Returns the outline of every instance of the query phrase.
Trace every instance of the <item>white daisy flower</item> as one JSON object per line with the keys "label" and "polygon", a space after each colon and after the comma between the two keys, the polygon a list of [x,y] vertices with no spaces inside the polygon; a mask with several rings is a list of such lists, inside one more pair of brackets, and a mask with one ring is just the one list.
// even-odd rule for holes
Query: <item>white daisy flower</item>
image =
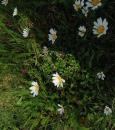
{"label": "white daisy flower", "polygon": [[13,13],[13,17],[17,15],[18,13],[17,7],[15,7]]}
{"label": "white daisy flower", "polygon": [[98,74],[97,72],[97,78],[103,80],[104,80],[106,76],[105,75],[103,72],[99,72]]}
{"label": "white daisy flower", "polygon": [[84,17],[87,17],[89,10],[87,7],[83,7],[82,9],[82,13],[86,16]]}
{"label": "white daisy flower", "polygon": [[32,85],[29,89],[31,90],[31,94],[33,94],[33,97],[37,96],[39,91],[39,86],[37,82],[34,81],[30,84]]}
{"label": "white daisy flower", "polygon": [[79,11],[84,5],[84,0],[76,0],[74,4],[73,5],[74,9],[77,11]]}
{"label": "white daisy flower", "polygon": [[62,105],[58,104],[58,108],[59,107],[57,110],[60,115],[63,115],[64,113],[64,107]]}
{"label": "white daisy flower", "polygon": [[2,0],[1,3],[1,4],[6,6],[8,4],[8,0]]}
{"label": "white daisy flower", "polygon": [[87,7],[92,9],[93,10],[94,10],[101,6],[102,5],[101,0],[88,0],[88,2],[86,2]]}
{"label": "white daisy flower", "polygon": [[112,114],[112,112],[111,108],[110,108],[107,106],[105,106],[104,110],[104,114],[107,116]]}
{"label": "white daisy flower", "polygon": [[61,78],[61,76],[56,72],[57,73],[53,74],[52,81],[55,87],[56,85],[58,89],[58,87],[63,87],[63,83],[65,83],[65,80]]}
{"label": "white daisy flower", "polygon": [[81,37],[83,37],[85,35],[86,31],[86,27],[85,26],[81,26],[77,29],[79,29],[78,35]]}
{"label": "white daisy flower", "polygon": [[23,28],[23,33],[22,33],[24,38],[27,38],[29,34],[30,29],[28,27],[24,29]]}
{"label": "white daisy flower", "polygon": [[53,45],[54,43],[57,38],[57,31],[56,30],[51,28],[49,31],[51,33],[47,35],[50,37],[48,38],[50,42],[51,41]]}
{"label": "white daisy flower", "polygon": [[103,35],[105,35],[108,29],[108,23],[106,19],[106,17],[103,21],[102,18],[101,17],[97,19],[98,20],[94,22],[93,31],[93,33],[95,36],[96,34],[98,38]]}

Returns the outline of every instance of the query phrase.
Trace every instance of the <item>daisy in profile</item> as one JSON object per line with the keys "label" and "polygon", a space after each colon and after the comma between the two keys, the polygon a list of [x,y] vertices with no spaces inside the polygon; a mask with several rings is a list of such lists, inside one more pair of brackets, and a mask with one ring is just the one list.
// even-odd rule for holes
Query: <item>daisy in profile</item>
{"label": "daisy in profile", "polygon": [[73,5],[74,9],[78,12],[81,8],[82,10],[82,8],[84,5],[84,0],[76,0],[74,4]]}
{"label": "daisy in profile", "polygon": [[23,33],[22,33],[24,38],[27,38],[29,34],[30,29],[27,27],[23,29]]}
{"label": "daisy in profile", "polygon": [[85,26],[81,26],[77,29],[79,30],[78,34],[81,38],[82,37],[85,35],[86,31],[86,27]]}
{"label": "daisy in profile", "polygon": [[2,0],[1,3],[1,4],[6,6],[8,4],[8,0]]}
{"label": "daisy in profile", "polygon": [[52,81],[55,87],[56,85],[57,87],[58,88],[63,87],[63,83],[65,83],[65,80],[56,72],[57,73],[53,74]]}
{"label": "daisy in profile", "polygon": [[13,17],[17,15],[18,13],[17,7],[15,7],[13,13]]}
{"label": "daisy in profile", "polygon": [[83,13],[85,17],[87,17],[89,10],[87,7],[83,7],[82,9],[82,13]]}
{"label": "daisy in profile", "polygon": [[102,36],[103,35],[105,35],[108,29],[108,23],[106,19],[106,17],[103,21],[101,17],[97,19],[98,20],[94,22],[93,30],[93,34],[96,35],[97,35],[98,38]]}
{"label": "daisy in profile", "polygon": [[104,110],[104,114],[107,116],[112,114],[112,112],[111,108],[110,108],[107,106],[105,106]]}
{"label": "daisy in profile", "polygon": [[49,38],[48,36],[49,41],[51,41],[53,45],[54,43],[57,38],[57,31],[55,29],[51,28],[49,31],[51,33],[48,34]]}
{"label": "daisy in profile", "polygon": [[104,80],[106,76],[105,75],[103,72],[99,72],[98,74],[97,72],[97,78],[103,80]]}
{"label": "daisy in profile", "polygon": [[62,105],[58,104],[58,108],[59,107],[57,110],[60,115],[63,115],[64,113],[64,107]]}
{"label": "daisy in profile", "polygon": [[31,90],[31,94],[33,94],[33,97],[37,96],[39,91],[39,86],[37,82],[34,81],[30,84],[32,85],[29,89]]}
{"label": "daisy in profile", "polygon": [[92,9],[93,10],[94,10],[101,6],[102,5],[101,0],[88,0],[88,2],[86,2],[87,7]]}

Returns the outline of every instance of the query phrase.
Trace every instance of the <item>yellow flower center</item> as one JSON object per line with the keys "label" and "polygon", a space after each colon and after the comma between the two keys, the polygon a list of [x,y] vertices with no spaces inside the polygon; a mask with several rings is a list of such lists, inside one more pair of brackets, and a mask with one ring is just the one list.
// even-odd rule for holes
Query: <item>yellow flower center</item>
{"label": "yellow flower center", "polygon": [[35,91],[39,91],[39,86],[37,85],[34,86],[34,91],[37,92]]}
{"label": "yellow flower center", "polygon": [[105,29],[103,25],[100,25],[97,29],[98,34],[99,33],[103,33]]}
{"label": "yellow flower center", "polygon": [[53,41],[54,40],[58,39],[57,38],[57,35],[56,34],[52,34]]}
{"label": "yellow flower center", "polygon": [[76,5],[76,10],[79,11],[77,10],[81,9],[81,5],[79,4],[80,5]]}
{"label": "yellow flower center", "polygon": [[58,75],[57,78],[59,81],[60,82],[62,82],[62,80],[61,76]]}
{"label": "yellow flower center", "polygon": [[100,3],[100,0],[91,0],[92,5],[95,6]]}

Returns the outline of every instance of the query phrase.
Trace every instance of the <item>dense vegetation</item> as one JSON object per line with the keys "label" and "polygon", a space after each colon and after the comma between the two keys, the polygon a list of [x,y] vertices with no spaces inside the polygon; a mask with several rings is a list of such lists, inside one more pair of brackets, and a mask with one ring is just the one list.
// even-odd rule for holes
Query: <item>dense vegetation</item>
{"label": "dense vegetation", "polygon": [[[88,16],[86,17],[80,12],[76,12],[73,7],[75,0],[9,0],[8,4],[5,6],[1,4],[0,7],[0,130],[115,130],[115,14],[114,8],[115,4],[114,0],[102,0],[102,6],[95,10],[89,12]],[[109,24],[107,34],[99,38],[92,34],[93,22],[97,20],[98,17],[106,18]],[[53,85],[52,80],[52,76],[56,71],[65,79],[64,87],[60,89]],[[39,92],[37,97],[33,97],[29,90],[32,81],[37,81],[39,85]],[[50,28],[55,28],[57,32],[57,38],[54,44],[47,40]],[[78,36],[78,27],[85,24],[87,31],[85,37]],[[30,28],[29,36],[26,38],[23,37],[22,32],[25,27]],[[107,117],[104,113],[105,106],[109,106],[113,113]],[[58,104],[64,105],[64,113],[61,115],[57,112]],[[105,79],[101,80],[97,78],[97,73],[102,71],[106,75]],[[12,15],[15,6],[18,10],[18,15],[14,17]]]}

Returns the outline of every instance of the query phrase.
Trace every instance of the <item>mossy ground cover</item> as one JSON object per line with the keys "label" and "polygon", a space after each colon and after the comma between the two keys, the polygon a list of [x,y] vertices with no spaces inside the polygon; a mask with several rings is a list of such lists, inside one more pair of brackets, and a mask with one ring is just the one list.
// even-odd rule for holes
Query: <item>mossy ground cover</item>
{"label": "mossy ground cover", "polygon": [[[114,54],[115,46],[115,21],[114,10],[115,2],[113,1],[103,0],[103,5],[98,10],[90,12],[87,18],[80,13],[76,13],[73,7],[74,0],[36,0],[32,1],[24,0],[10,0],[7,6],[0,5],[0,130],[115,130],[115,63],[115,52]],[[106,17],[109,23],[108,34],[98,39],[92,33],[93,22],[99,17]],[[52,73],[58,72],[65,79],[65,83],[63,89],[57,89],[52,82]],[[37,97],[32,97],[29,89],[32,81],[37,81],[40,87],[39,93]],[[58,37],[55,44],[52,45],[48,40],[49,28],[56,28]],[[86,24],[88,31],[83,39],[78,36],[78,27],[82,24]],[[22,35],[22,32],[25,27],[30,27],[30,32],[29,37],[25,39]],[[96,74],[101,71],[105,72],[106,77],[104,81],[97,79]],[[57,112],[58,106],[57,104],[63,104],[65,110],[63,115],[61,115]],[[105,106],[109,106],[112,110],[112,114],[109,116],[104,115],[104,110]],[[18,7],[18,15],[12,18],[12,14],[14,7]]]}

